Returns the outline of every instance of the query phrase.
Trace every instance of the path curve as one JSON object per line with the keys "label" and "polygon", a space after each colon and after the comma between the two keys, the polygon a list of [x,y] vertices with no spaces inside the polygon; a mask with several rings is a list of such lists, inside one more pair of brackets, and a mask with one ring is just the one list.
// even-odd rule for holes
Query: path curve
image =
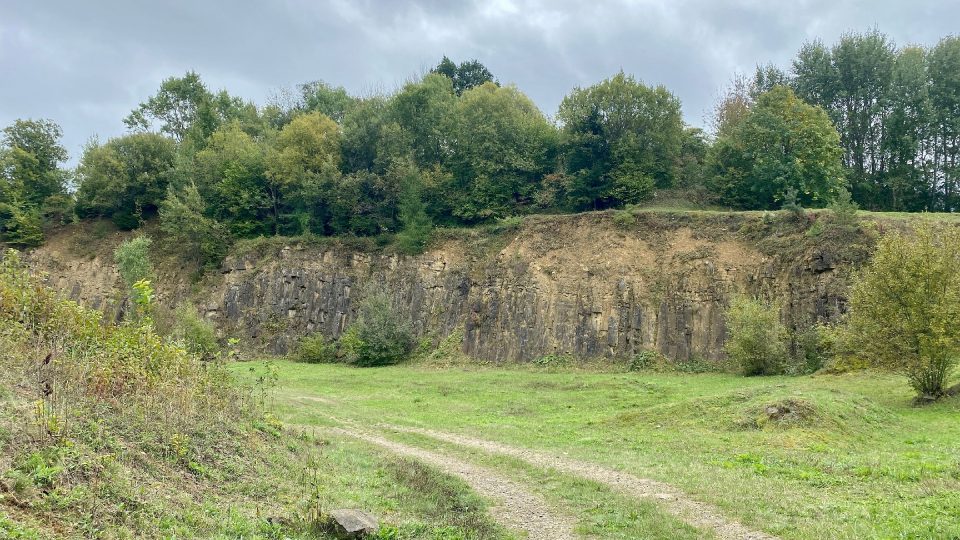
{"label": "path curve", "polygon": [[655,499],[670,513],[695,527],[714,531],[718,538],[733,540],[779,540],[776,536],[751,529],[737,521],[725,517],[713,506],[692,499],[679,489],[666,483],[644,478],[591,463],[570,459],[532,450],[515,447],[492,441],[429,429],[385,424],[381,424],[384,428],[403,433],[411,433],[458,445],[477,449],[490,453],[506,455],[539,467],[551,468],[597,482],[634,497]]}
{"label": "path curve", "polygon": [[543,498],[531,492],[520,484],[497,474],[488,469],[476,466],[449,456],[396,442],[363,430],[339,427],[323,429],[329,433],[336,433],[380,446],[397,454],[408,456],[433,465],[448,473],[463,479],[475,492],[497,502],[489,510],[493,518],[508,529],[526,532],[528,540],[575,540],[573,532],[575,522],[572,517],[555,513]]}

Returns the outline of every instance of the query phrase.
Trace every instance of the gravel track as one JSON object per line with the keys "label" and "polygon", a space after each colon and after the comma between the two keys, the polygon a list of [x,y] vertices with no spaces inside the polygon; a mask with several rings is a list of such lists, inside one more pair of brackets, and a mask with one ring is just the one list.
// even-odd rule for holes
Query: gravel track
{"label": "gravel track", "polygon": [[529,490],[523,485],[489,470],[446,455],[392,441],[381,436],[361,429],[340,427],[324,429],[329,433],[336,433],[377,445],[397,454],[411,457],[434,466],[465,481],[475,492],[496,502],[489,510],[491,515],[496,521],[512,531],[525,533],[528,540],[572,540],[577,537],[573,534],[575,519],[570,516],[560,514],[550,507],[543,498]]}
{"label": "gravel track", "polygon": [[597,482],[633,497],[656,500],[662,508],[694,527],[713,531],[717,537],[722,539],[767,540],[778,540],[778,537],[754,530],[734,520],[725,517],[713,506],[692,499],[676,487],[659,481],[639,477],[632,474],[614,470],[599,465],[499,443],[435,430],[395,425],[382,425],[386,429],[404,433],[412,433],[461,446],[478,449],[489,453],[505,455],[519,459],[537,467],[550,468]]}

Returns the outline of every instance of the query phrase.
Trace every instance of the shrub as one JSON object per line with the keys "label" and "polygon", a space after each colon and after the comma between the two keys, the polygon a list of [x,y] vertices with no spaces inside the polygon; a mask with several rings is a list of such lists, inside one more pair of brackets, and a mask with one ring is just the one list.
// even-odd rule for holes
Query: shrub
{"label": "shrub", "polygon": [[361,367],[371,367],[395,364],[407,358],[415,347],[415,340],[408,326],[394,309],[385,293],[377,291],[368,295],[360,304],[356,321],[341,338],[340,345],[348,362]]}
{"label": "shrub", "polygon": [[911,235],[896,233],[882,238],[872,259],[853,285],[850,301],[849,327],[853,342],[867,361],[876,366],[889,369],[904,374],[920,399],[926,401],[938,399],[945,394],[945,384],[956,366],[960,350],[960,268],[960,229],[922,225]]}
{"label": "shrub", "polygon": [[160,205],[160,228],[166,235],[169,242],[176,246],[182,257],[192,260],[202,268],[209,268],[218,265],[225,257],[231,241],[229,232],[223,224],[205,215],[206,206],[195,184],[191,184],[180,194],[170,186],[166,198]]}
{"label": "shrub", "polygon": [[789,215],[796,221],[800,221],[805,218],[805,211],[798,201],[798,191],[792,186],[786,189],[783,199],[782,209],[788,212]]}
{"label": "shrub", "polygon": [[13,246],[27,248],[40,246],[43,242],[44,238],[42,227],[42,219],[39,213],[30,211],[14,211],[9,219],[3,220],[0,224],[0,238]]}
{"label": "shrub", "polygon": [[698,354],[694,354],[685,359],[681,358],[676,359],[672,362],[672,366],[675,371],[683,373],[705,373],[722,371],[722,367],[718,362],[712,361]]}
{"label": "shrub", "polygon": [[517,231],[522,227],[524,220],[522,216],[509,216],[507,217],[501,218],[494,222],[488,224],[486,227],[490,234],[504,234]]}
{"label": "shrub", "polygon": [[728,333],[725,349],[731,361],[737,365],[744,375],[765,375],[781,373],[784,367],[787,354],[784,338],[786,332],[780,320],[778,311],[776,307],[754,299],[739,296],[734,298],[726,313],[726,321]]}
{"label": "shrub", "polygon": [[321,333],[316,333],[305,337],[300,340],[292,359],[299,362],[315,364],[320,363],[333,363],[338,361],[337,350],[336,344],[329,342]]}
{"label": "shrub", "polygon": [[661,365],[665,365],[667,361],[663,354],[658,351],[652,350],[642,350],[632,358],[628,367],[629,371],[636,371],[654,368]]}
{"label": "shrub", "polygon": [[114,259],[121,277],[126,285],[131,288],[139,281],[149,279],[153,271],[149,256],[149,250],[152,244],[152,239],[146,235],[141,235],[120,244],[114,251]]}
{"label": "shrub", "polygon": [[[147,425],[150,433],[140,432],[137,439],[148,445],[176,434],[209,433],[212,425],[222,426],[225,420],[240,418],[251,412],[241,390],[233,385],[230,375],[218,365],[202,365],[197,356],[158,334],[149,319],[117,325],[104,324],[100,313],[64,300],[27,273],[16,254],[12,252],[0,259],[0,341],[1,349],[32,353],[0,355],[0,374],[19,374],[35,382],[38,368],[52,384],[37,402],[34,423],[44,428],[44,438],[54,440],[67,436],[70,430],[81,429],[86,418],[109,419],[117,428],[139,430]],[[33,356],[48,351],[46,360]]]}
{"label": "shrub", "polygon": [[182,304],[175,310],[174,317],[173,336],[184,343],[188,351],[199,356],[204,359],[210,360],[216,357],[220,350],[213,324],[199,316],[196,309],[191,304]]}
{"label": "shrub", "polygon": [[793,354],[793,365],[790,366],[789,371],[795,374],[806,374],[813,373],[823,368],[831,356],[834,335],[826,325],[817,324],[795,332],[793,336],[794,347]]}
{"label": "shrub", "polygon": [[855,231],[858,225],[858,214],[859,206],[853,201],[849,190],[842,189],[828,206],[828,209],[834,225],[842,231],[849,232]]}
{"label": "shrub", "polygon": [[532,360],[532,363],[538,366],[545,367],[565,367],[574,363],[574,356],[567,354],[547,354],[549,355],[542,356]]}
{"label": "shrub", "polygon": [[612,219],[613,223],[618,227],[626,229],[631,227],[636,224],[636,219],[632,212],[628,209],[622,209],[614,212]]}

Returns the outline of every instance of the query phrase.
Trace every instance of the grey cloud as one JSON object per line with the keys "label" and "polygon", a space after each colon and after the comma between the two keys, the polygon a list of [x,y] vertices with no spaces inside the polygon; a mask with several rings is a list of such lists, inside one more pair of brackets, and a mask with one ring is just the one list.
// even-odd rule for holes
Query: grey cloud
{"label": "grey cloud", "polygon": [[478,57],[503,81],[515,83],[551,115],[570,88],[592,84],[622,69],[651,84],[664,84],[682,99],[687,122],[700,126],[721,87],[738,71],[747,72],[768,60],[785,66],[804,40],[820,37],[829,44],[845,31],[879,28],[898,42],[931,45],[950,32],[960,13],[960,4],[931,0],[804,0],[789,2],[758,0],[613,0],[586,2],[567,0],[498,0],[463,2],[436,0],[287,0],[279,2],[174,0],[166,2],[131,1],[77,2],[72,1],[18,2],[0,1],[0,126],[20,117],[48,117],[62,124],[73,159],[89,136],[108,137],[123,133],[122,117],[140,101],[154,92],[162,79],[192,69],[200,72],[209,85],[263,104],[279,87],[319,78],[361,94],[375,88],[390,90],[434,64],[444,53],[457,60]]}

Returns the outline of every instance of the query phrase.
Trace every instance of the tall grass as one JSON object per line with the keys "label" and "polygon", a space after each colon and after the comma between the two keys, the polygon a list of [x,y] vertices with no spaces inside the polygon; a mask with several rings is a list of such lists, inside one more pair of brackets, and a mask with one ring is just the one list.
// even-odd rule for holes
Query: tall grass
{"label": "tall grass", "polygon": [[0,357],[0,367],[8,384],[34,403],[29,429],[17,430],[28,436],[27,444],[38,446],[60,443],[82,435],[92,422],[107,428],[145,450],[178,456],[188,461],[216,438],[216,433],[226,431],[240,419],[260,416],[262,403],[247,389],[239,387],[219,362],[204,362],[181,342],[165,338],[155,330],[149,318],[115,325],[104,323],[100,314],[58,296],[26,271],[16,252],[10,251],[0,259]]}

